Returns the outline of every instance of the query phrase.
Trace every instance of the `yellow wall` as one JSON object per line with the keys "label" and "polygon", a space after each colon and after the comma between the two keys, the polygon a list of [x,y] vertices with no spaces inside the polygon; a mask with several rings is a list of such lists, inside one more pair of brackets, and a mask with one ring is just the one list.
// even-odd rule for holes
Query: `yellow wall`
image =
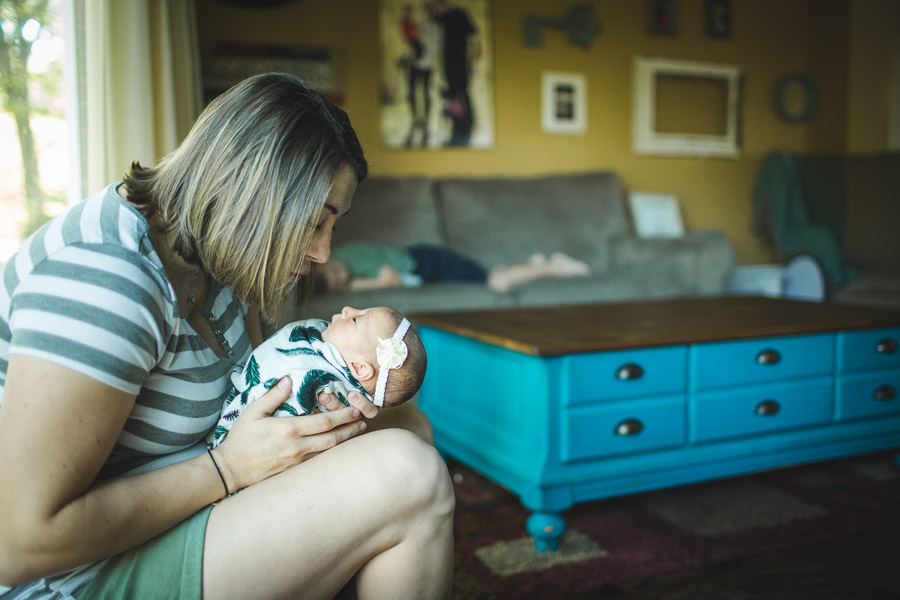
{"label": "yellow wall", "polygon": [[[204,48],[219,40],[319,45],[342,49],[346,54],[346,108],[362,141],[374,174],[483,175],[526,175],[606,169],[618,171],[628,189],[672,193],[678,196],[687,228],[724,230],[742,263],[768,262],[774,258],[751,234],[751,196],[757,168],[763,155],[774,148],[790,151],[845,151],[851,138],[847,129],[857,117],[848,108],[847,83],[850,77],[848,40],[869,26],[858,18],[852,33],[847,22],[853,0],[733,0],[733,35],[728,41],[707,39],[703,31],[703,0],[678,0],[680,34],[673,38],[647,36],[644,31],[646,4],[643,0],[592,0],[604,31],[586,51],[567,43],[562,33],[545,29],[541,48],[524,47],[521,22],[525,15],[560,15],[577,2],[542,0],[492,0],[495,89],[495,146],[488,150],[387,150],[380,145],[378,91],[377,0],[299,0],[275,9],[242,10],[216,0],[198,0],[198,16]],[[738,64],[743,69],[743,151],[740,159],[715,159],[636,157],[631,151],[631,64],[636,55]],[[588,134],[581,136],[547,135],[540,130],[540,77],[547,70],[585,73],[588,83]],[[819,87],[819,111],[809,123],[795,125],[780,120],[771,100],[777,77],[791,70],[811,73]]]}
{"label": "yellow wall", "polygon": [[889,53],[896,57],[895,51],[900,41],[900,3],[896,0],[870,0],[851,4],[850,25],[850,37],[849,124],[849,137],[848,150],[856,153],[881,151],[889,145],[890,128],[886,124],[890,121],[891,101],[898,101],[891,97],[891,60],[885,60],[885,54]]}

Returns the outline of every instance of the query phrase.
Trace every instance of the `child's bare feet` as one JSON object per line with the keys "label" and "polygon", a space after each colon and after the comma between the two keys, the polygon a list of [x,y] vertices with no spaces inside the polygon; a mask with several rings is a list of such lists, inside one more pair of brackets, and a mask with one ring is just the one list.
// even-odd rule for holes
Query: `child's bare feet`
{"label": "child's bare feet", "polygon": [[561,252],[558,252],[551,255],[550,259],[550,263],[554,268],[555,274],[559,276],[585,276],[591,273],[591,268],[585,263],[569,256]]}
{"label": "child's bare feet", "polygon": [[487,284],[492,290],[502,293],[518,285],[535,280],[552,277],[561,277],[584,276],[590,274],[590,267],[586,264],[563,253],[557,252],[548,257],[542,254],[533,254],[527,263],[495,267],[491,272],[488,278]]}

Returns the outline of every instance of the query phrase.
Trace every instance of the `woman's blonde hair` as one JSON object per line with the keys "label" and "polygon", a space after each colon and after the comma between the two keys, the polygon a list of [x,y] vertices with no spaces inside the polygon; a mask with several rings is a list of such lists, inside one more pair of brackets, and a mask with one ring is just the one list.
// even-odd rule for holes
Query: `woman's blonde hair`
{"label": "woman's blonde hair", "polygon": [[273,318],[279,313],[291,287],[291,275],[299,270],[322,210],[337,177],[348,167],[359,183],[366,177],[368,168],[357,137],[345,112],[292,75],[273,73],[250,77],[213,100],[204,110],[181,145],[152,168],[146,168],[135,162],[123,178],[129,200],[148,218],[159,212],[163,229],[175,232],[172,250],[189,263],[201,266],[221,284],[231,287],[238,298],[259,310],[264,317]]}

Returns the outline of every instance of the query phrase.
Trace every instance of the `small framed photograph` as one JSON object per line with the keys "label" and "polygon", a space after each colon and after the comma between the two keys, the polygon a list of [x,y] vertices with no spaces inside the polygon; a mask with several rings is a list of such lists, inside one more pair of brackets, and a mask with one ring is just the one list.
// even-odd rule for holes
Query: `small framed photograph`
{"label": "small framed photograph", "polygon": [[547,133],[579,135],[587,132],[586,76],[575,73],[545,72],[542,75],[542,113],[541,118],[542,130]]}
{"label": "small framed photograph", "polygon": [[732,32],[732,4],[731,0],[706,0],[705,5],[705,29],[707,37],[717,39],[730,39]]}
{"label": "small framed photograph", "polygon": [[637,235],[642,238],[678,238],[684,236],[684,229],[677,199],[674,195],[657,193],[639,192],[632,192],[629,196],[629,206]]}
{"label": "small framed photograph", "polygon": [[669,36],[673,37],[678,35],[678,9],[677,0],[647,0],[647,21],[646,25],[648,34],[655,36]]}

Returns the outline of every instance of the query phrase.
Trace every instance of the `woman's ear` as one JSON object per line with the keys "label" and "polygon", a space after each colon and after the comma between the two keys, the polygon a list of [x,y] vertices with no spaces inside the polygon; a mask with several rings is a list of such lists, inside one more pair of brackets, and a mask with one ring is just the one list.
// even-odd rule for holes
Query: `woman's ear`
{"label": "woman's ear", "polygon": [[355,377],[358,381],[363,382],[370,380],[375,376],[375,370],[372,364],[367,361],[351,361],[349,366]]}

